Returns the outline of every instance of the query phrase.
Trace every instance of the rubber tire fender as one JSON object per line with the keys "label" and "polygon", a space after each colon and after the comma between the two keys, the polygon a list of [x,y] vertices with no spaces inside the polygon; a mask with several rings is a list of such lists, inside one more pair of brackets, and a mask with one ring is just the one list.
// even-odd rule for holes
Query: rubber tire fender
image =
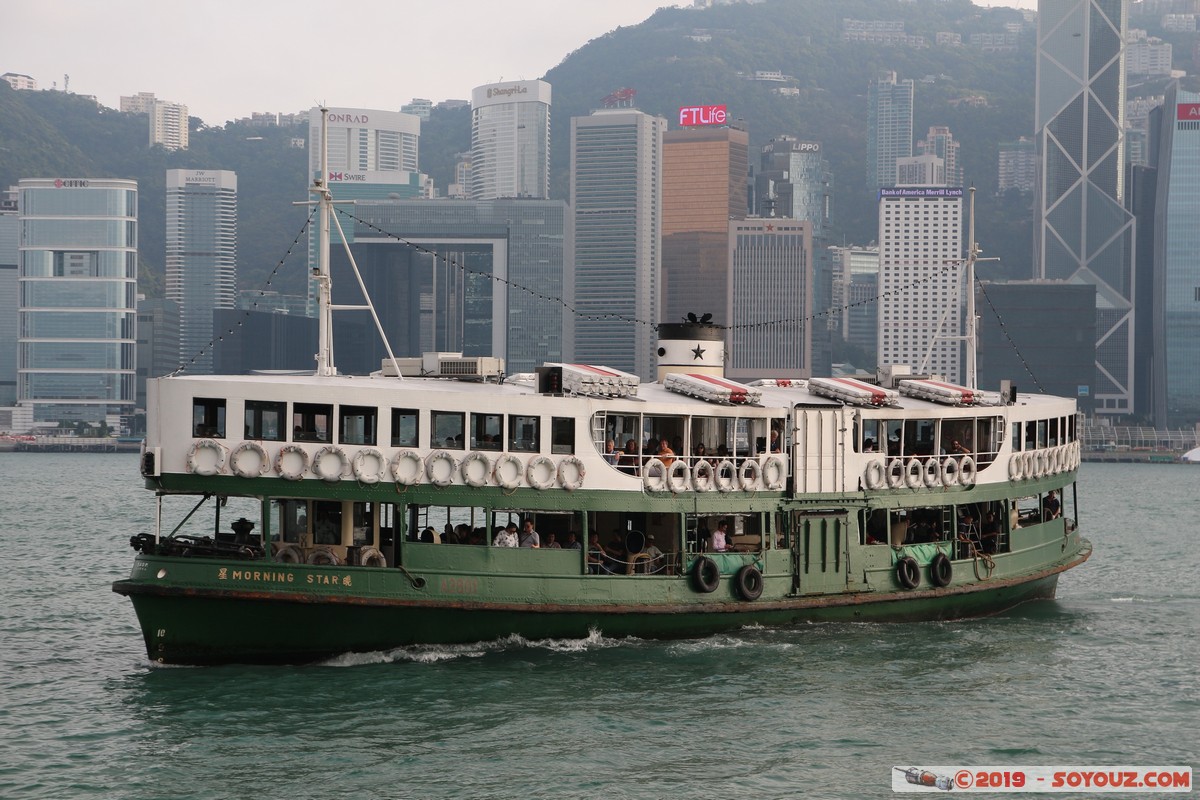
{"label": "rubber tire fender", "polygon": [[914,558],[910,556],[904,556],[897,561],[896,566],[896,579],[903,588],[908,589],[914,589],[919,585],[920,579],[920,571],[919,566]]}
{"label": "rubber tire fender", "polygon": [[931,583],[937,587],[944,587],[949,585],[953,577],[953,568],[950,560],[945,553],[938,552],[931,561],[929,567],[929,575]]}
{"label": "rubber tire fender", "polygon": [[699,593],[712,593],[718,588],[720,581],[720,571],[716,562],[706,556],[701,556],[695,561],[691,570],[691,575],[694,587]]}
{"label": "rubber tire fender", "polygon": [[735,583],[738,594],[745,600],[750,601],[758,600],[763,591],[763,577],[760,571],[753,565],[748,564],[742,567],[736,574]]}

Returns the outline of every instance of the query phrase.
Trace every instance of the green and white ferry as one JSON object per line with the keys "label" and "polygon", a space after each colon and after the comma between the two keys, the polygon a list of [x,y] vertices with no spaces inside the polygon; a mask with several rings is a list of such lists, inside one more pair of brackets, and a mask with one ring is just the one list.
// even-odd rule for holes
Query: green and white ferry
{"label": "green and white ferry", "polygon": [[[131,537],[136,554],[131,575],[112,587],[133,602],[151,660],[177,664],[306,662],[345,653],[506,638],[689,637],[754,625],[779,626],[801,622],[950,619],[995,613],[1026,601],[1054,597],[1059,574],[1087,560],[1092,546],[1078,534],[1075,482],[1081,454],[1075,402],[1070,398],[980,391],[892,367],[870,382],[851,378],[735,382],[723,377],[723,330],[701,322],[660,325],[658,381],[650,383],[602,365],[548,364],[531,374],[505,376],[501,360],[441,353],[388,361],[371,376],[339,375],[333,365],[326,243],[322,257],[320,338],[315,375],[168,376],[148,381],[148,425],[140,471],[159,501],[156,530]],[[183,522],[203,510],[213,522],[204,535],[163,532],[163,500],[180,494],[197,498]],[[221,522],[229,498],[251,498],[252,517]],[[330,199],[318,180],[325,242]]]}

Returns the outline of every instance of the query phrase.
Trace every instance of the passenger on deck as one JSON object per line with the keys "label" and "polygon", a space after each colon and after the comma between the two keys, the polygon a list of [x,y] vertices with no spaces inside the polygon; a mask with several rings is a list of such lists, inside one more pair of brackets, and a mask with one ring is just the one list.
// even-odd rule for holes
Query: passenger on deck
{"label": "passenger on deck", "polygon": [[958,537],[960,541],[969,542],[973,544],[977,547],[981,546],[979,529],[975,522],[973,515],[970,509],[965,509],[962,514],[958,529]]}
{"label": "passenger on deck", "polygon": [[619,460],[619,469],[627,474],[636,475],[640,466],[641,459],[638,447],[636,441],[631,437],[627,442]]}
{"label": "passenger on deck", "polygon": [[615,574],[626,572],[626,559],[627,553],[622,535],[619,531],[614,533],[608,544],[604,546],[606,571]]}
{"label": "passenger on deck", "polygon": [[518,542],[519,547],[536,549],[540,548],[540,536],[536,531],[532,520],[527,518],[523,524],[522,531],[519,537]]}
{"label": "passenger on deck", "polygon": [[618,464],[621,454],[620,452],[616,450],[614,440],[608,439],[605,444],[604,459],[611,465],[615,466]]}
{"label": "passenger on deck", "polygon": [[1055,490],[1050,490],[1047,494],[1043,502],[1043,520],[1047,521],[1058,518],[1061,513],[1061,504],[1058,498]]}
{"label": "passenger on deck", "polygon": [[647,558],[644,564],[644,571],[647,573],[659,573],[665,566],[665,561],[663,552],[655,545],[655,537],[652,533],[647,536],[647,545],[643,551]]}
{"label": "passenger on deck", "polygon": [[773,428],[770,433],[770,440],[769,451],[772,453],[777,453],[781,452],[781,443],[779,430]]}
{"label": "passenger on deck", "polygon": [[512,547],[514,548],[518,546],[518,541],[516,525],[514,522],[509,522],[507,526],[502,529],[498,528],[493,544],[498,547]]}
{"label": "passenger on deck", "polygon": [[863,448],[863,452],[868,453],[874,453],[877,449],[875,440],[869,437],[864,439]]}
{"label": "passenger on deck", "polygon": [[542,549],[562,549],[562,547],[556,540],[556,535],[553,531],[546,535],[546,542],[542,545]]}
{"label": "passenger on deck", "polygon": [[421,532],[420,541],[423,543],[436,543],[436,531],[431,527],[427,527]]}
{"label": "passenger on deck", "polygon": [[579,542],[577,533],[571,530],[567,535],[566,545],[564,545],[565,549],[581,550],[581,543]]}
{"label": "passenger on deck", "polygon": [[981,529],[980,537],[982,548],[986,553],[992,554],[997,552],[1000,533],[1000,523],[996,518],[996,514],[992,511],[988,511]]}
{"label": "passenger on deck", "polygon": [[610,571],[607,566],[606,552],[600,542],[598,533],[592,533],[589,538],[587,553],[588,572],[593,575],[608,574]]}
{"label": "passenger on deck", "polygon": [[730,546],[727,521],[722,520],[711,534],[708,548],[710,552],[719,553],[727,552]]}
{"label": "passenger on deck", "polygon": [[669,469],[675,459],[676,454],[666,439],[660,440],[657,452],[657,457],[663,464],[665,469]]}

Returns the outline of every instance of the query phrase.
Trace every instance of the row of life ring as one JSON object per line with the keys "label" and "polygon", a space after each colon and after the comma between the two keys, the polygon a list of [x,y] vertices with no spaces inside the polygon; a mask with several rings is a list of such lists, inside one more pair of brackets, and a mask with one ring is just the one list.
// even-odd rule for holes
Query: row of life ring
{"label": "row of life ring", "polygon": [[1078,469],[1081,461],[1081,445],[1078,441],[1055,447],[1010,454],[1008,469],[1010,479],[1015,481],[1036,479]]}
{"label": "row of life ring", "polygon": [[393,479],[399,486],[411,486],[426,482],[438,487],[450,486],[458,478],[464,485],[475,488],[491,485],[510,490],[518,488],[523,480],[529,486],[538,490],[548,490],[556,485],[568,491],[574,491],[582,486],[586,477],[586,469],[581,460],[572,455],[561,459],[557,464],[546,455],[536,455],[525,462],[516,454],[506,453],[493,459],[484,452],[472,451],[460,460],[447,450],[437,450],[424,457],[412,450],[403,450],[394,457],[390,466]]}
{"label": "row of life ring", "polygon": [[786,483],[787,473],[786,463],[781,455],[771,455],[761,461],[747,458],[737,469],[732,460],[724,459],[714,466],[709,460],[700,460],[691,468],[685,460],[675,459],[668,468],[659,458],[650,458],[643,467],[643,485],[648,492],[656,493],[669,492],[676,494],[688,491],[703,492],[730,492],[737,488],[743,491],[778,491],[783,489]]}
{"label": "row of life ring", "polygon": [[865,488],[872,491],[884,488],[895,489],[907,488],[911,489],[960,486],[971,487],[976,483],[978,468],[975,459],[969,455],[962,456],[930,457],[926,459],[912,458],[906,461],[899,457],[890,459],[886,464],[879,460],[872,460],[867,464],[863,478]]}

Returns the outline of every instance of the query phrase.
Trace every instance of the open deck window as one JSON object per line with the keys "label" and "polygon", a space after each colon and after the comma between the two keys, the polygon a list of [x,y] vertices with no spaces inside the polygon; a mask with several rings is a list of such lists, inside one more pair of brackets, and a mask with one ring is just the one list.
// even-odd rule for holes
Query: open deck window
{"label": "open deck window", "polygon": [[246,400],[244,414],[244,438],[251,440],[281,441],[286,439],[287,402],[282,402]]}
{"label": "open deck window", "polygon": [[226,400],[222,398],[194,398],[193,407],[193,434],[198,437],[225,438],[226,412]]}
{"label": "open deck window", "polygon": [[331,441],[332,406],[327,404],[295,403],[293,409],[293,441],[324,442]]}
{"label": "open deck window", "polygon": [[430,446],[434,448],[456,449],[460,450],[464,449],[464,436],[465,414],[458,412],[445,412],[433,411],[431,415],[432,428]]}
{"label": "open deck window", "polygon": [[565,418],[559,417],[552,417],[552,438],[551,453],[556,454],[573,454],[575,450],[575,419],[570,417]]}
{"label": "open deck window", "polygon": [[418,412],[414,409],[391,409],[391,447],[417,447],[419,434],[418,421]]}
{"label": "open deck window", "polygon": [[340,406],[339,442],[345,444],[370,445],[376,445],[376,431],[377,409],[373,407]]}
{"label": "open deck window", "polygon": [[503,430],[503,414],[480,414],[472,413],[471,418],[471,449],[486,450],[501,450],[504,441]]}
{"label": "open deck window", "polygon": [[540,418],[536,416],[509,415],[509,450],[520,452],[540,452]]}

